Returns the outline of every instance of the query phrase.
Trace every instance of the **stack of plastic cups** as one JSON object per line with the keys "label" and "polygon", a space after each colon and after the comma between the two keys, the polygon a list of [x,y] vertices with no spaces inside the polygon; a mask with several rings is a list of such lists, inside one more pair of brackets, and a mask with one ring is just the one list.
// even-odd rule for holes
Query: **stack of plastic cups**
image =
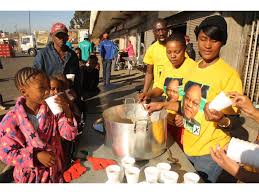
{"label": "stack of plastic cups", "polygon": [[230,142],[228,146],[227,155],[228,157],[237,162],[244,164],[250,165],[256,168],[259,168],[259,145],[257,144],[255,144],[245,141],[232,137]]}
{"label": "stack of plastic cups", "polygon": [[158,181],[161,183],[163,183],[162,176],[161,178],[162,173],[166,171],[170,171],[171,167],[172,166],[168,163],[159,163],[155,166],[159,169],[159,176]]}

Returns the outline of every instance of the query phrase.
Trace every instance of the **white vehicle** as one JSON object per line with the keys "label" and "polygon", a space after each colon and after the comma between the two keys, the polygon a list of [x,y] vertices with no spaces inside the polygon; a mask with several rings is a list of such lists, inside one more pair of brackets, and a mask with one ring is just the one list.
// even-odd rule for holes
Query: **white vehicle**
{"label": "white vehicle", "polygon": [[36,39],[34,35],[26,35],[21,37],[21,50],[22,52],[30,55],[31,56],[36,56],[37,52],[37,48]]}

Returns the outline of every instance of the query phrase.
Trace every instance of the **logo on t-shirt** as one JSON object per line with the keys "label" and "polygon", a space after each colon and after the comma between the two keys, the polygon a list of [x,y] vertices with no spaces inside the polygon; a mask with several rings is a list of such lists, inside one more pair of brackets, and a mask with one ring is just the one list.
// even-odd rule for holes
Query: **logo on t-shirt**
{"label": "logo on t-shirt", "polygon": [[158,78],[160,78],[162,73],[164,69],[164,65],[158,65],[157,68],[157,74]]}

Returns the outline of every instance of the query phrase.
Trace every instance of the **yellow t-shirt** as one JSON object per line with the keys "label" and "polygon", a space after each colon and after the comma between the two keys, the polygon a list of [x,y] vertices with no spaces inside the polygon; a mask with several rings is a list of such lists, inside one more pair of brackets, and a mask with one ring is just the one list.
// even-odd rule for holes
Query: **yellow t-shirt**
{"label": "yellow t-shirt", "polygon": [[158,82],[161,75],[164,70],[164,65],[171,61],[169,61],[166,55],[166,46],[161,44],[157,41],[154,43],[148,48],[143,60],[145,64],[152,65],[153,65],[153,72],[154,80],[153,89],[157,83]]}
{"label": "yellow t-shirt", "polygon": [[161,75],[159,80],[155,86],[165,91],[163,92],[167,92],[164,90],[166,86],[165,84],[165,80],[169,78],[176,78],[185,79],[185,78],[192,70],[197,65],[195,61],[188,57],[189,58],[185,58],[185,60],[183,64],[178,68],[174,68],[170,61],[168,60],[169,64],[168,62],[165,66],[165,68]]}
{"label": "yellow t-shirt", "polygon": [[[183,95],[183,79],[185,79],[186,75],[188,75],[196,65],[196,62],[191,59],[192,58],[187,57],[182,65],[178,68],[174,68],[174,67],[168,59],[169,64],[168,62],[165,66],[165,68],[156,86],[155,84],[154,87],[157,87],[163,90],[164,92],[164,94],[162,94],[168,98],[167,89],[167,87],[170,82],[170,81],[175,79],[179,80],[182,84],[179,83],[178,90],[178,94],[179,96],[177,100],[181,100]],[[176,113],[174,112],[176,111],[168,110],[167,110],[169,114],[168,117],[168,123],[172,125],[174,124],[172,120],[172,119],[169,118],[172,117],[173,118]]]}
{"label": "yellow t-shirt", "polygon": [[[182,111],[184,112],[184,102],[186,97],[186,104],[191,98],[187,96],[195,94],[191,89],[193,81],[195,83],[199,83],[201,87],[200,88],[202,99],[200,105],[192,101],[192,107],[196,106],[199,111],[195,113],[194,112],[195,116],[189,116],[189,119],[184,118],[185,127],[185,131],[183,137],[183,145],[184,151],[187,155],[192,156],[200,156],[210,154],[210,147],[216,148],[215,147],[218,143],[221,147],[226,145],[230,141],[230,137],[228,134],[217,128],[217,123],[207,121],[204,115],[203,108],[206,102],[210,102],[222,91],[227,92],[232,91],[236,91],[242,94],[242,84],[239,75],[230,65],[226,64],[224,60],[220,58],[216,63],[206,68],[199,68],[197,62],[197,65],[187,77],[184,81],[185,87],[184,89],[185,95],[182,102]],[[231,107],[222,111],[226,114],[237,114],[238,109]],[[186,113],[190,113],[187,109]]]}

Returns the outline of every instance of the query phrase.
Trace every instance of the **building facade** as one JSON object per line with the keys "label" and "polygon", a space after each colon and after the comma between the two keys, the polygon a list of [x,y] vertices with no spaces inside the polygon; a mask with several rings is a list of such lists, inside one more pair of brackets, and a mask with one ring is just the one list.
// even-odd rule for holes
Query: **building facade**
{"label": "building facade", "polygon": [[199,25],[202,20],[211,15],[221,15],[226,19],[228,26],[228,39],[227,43],[223,48],[221,52],[221,57],[238,71],[243,82],[244,90],[244,94],[248,95],[255,104],[259,104],[259,55],[258,41],[259,21],[259,12],[253,11],[246,12],[218,11],[204,11],[200,12],[196,11],[137,11],[130,12],[126,11],[117,11],[107,12],[99,11],[92,14],[91,13],[90,32],[94,37],[98,37],[105,31],[109,32],[112,39],[119,41],[119,47],[122,51],[127,45],[127,40],[131,40],[137,57],[143,57],[145,51],[152,43],[155,39],[152,30],[152,25],[157,18],[164,18],[168,23],[169,34],[178,31],[190,36],[189,37],[196,53],[196,62],[200,59],[197,46],[196,37],[194,33],[195,27]]}

